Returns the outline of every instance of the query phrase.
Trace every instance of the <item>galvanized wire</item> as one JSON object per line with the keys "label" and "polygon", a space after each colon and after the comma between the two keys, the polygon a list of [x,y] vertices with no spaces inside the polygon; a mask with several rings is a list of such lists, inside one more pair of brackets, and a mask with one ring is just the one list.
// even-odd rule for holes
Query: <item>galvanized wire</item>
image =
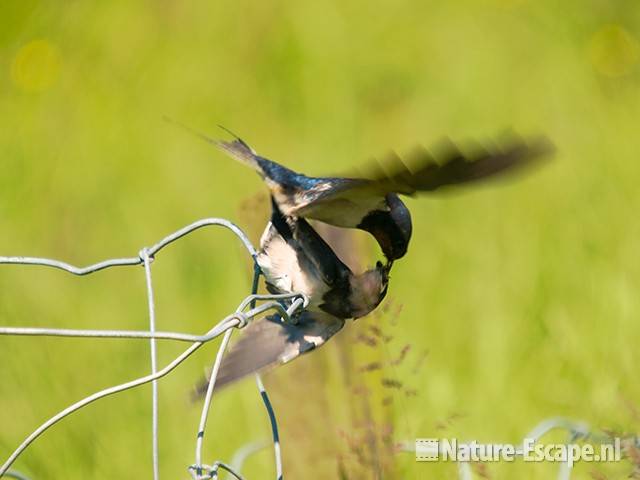
{"label": "galvanized wire", "polygon": [[[239,239],[254,260],[257,252],[242,230],[226,219],[208,218],[193,223],[167,236],[151,247],[142,248],[137,257],[109,259],[84,267],[78,267],[62,261],[44,258],[16,256],[0,257],[0,264],[35,265],[51,267],[82,276],[109,268],[121,266],[144,265],[149,315],[149,330],[93,330],[17,327],[0,327],[0,335],[136,339],[148,339],[150,343],[151,374],[101,390],[78,401],[51,417],[27,436],[0,468],[0,477],[28,480],[26,476],[9,469],[20,455],[40,436],[54,425],[76,411],[100,399],[152,382],[152,456],[154,480],[159,480],[158,380],[171,372],[204,344],[224,334],[223,340],[218,349],[212,369],[196,438],[195,464],[187,468],[193,479],[217,479],[219,469],[225,470],[238,480],[244,479],[239,472],[247,457],[265,447],[265,442],[250,443],[239,449],[230,465],[218,460],[210,464],[202,464],[202,451],[207,422],[217,375],[233,329],[244,327],[250,320],[271,310],[278,312],[285,321],[291,321],[294,313],[308,304],[308,298],[301,294],[256,295],[260,271],[256,264],[251,294],[242,301],[235,312],[225,318],[203,335],[178,332],[157,331],[151,267],[157,253],[168,245],[194,231],[207,226],[221,226],[231,230]],[[537,441],[551,430],[561,429],[569,433],[567,444],[580,439],[603,443],[612,442],[609,436],[591,432],[586,424],[561,418],[551,418],[540,423],[524,437]],[[277,480],[283,480],[282,462],[278,429],[275,414],[259,375],[256,375],[256,382],[271,423]],[[158,370],[156,339],[188,342],[192,344],[166,366]],[[469,462],[458,462],[458,479],[467,480],[473,478]],[[558,473],[559,480],[570,480],[571,467],[564,461]],[[414,451],[415,445],[405,443],[400,446],[404,451]],[[257,300],[266,302],[256,307]],[[288,300],[288,306],[282,306]]]}
{"label": "galvanized wire", "polygon": [[250,442],[244,445],[237,450],[233,455],[231,461],[231,467],[237,471],[241,471],[244,464],[247,459],[254,454],[268,447],[270,442],[266,439],[258,441]]}
{"label": "galvanized wire", "polygon": [[[140,265],[144,263],[142,256],[143,248],[137,257],[109,259],[84,267],[78,267],[62,261],[44,258],[17,256],[0,256],[0,264],[41,265],[64,270],[75,275],[81,276],[93,273],[108,268],[118,266],[131,266]],[[147,248],[146,252],[152,260],[157,253],[165,247],[188,234],[194,231],[207,226],[222,226],[232,231],[241,241],[252,257],[256,256],[256,251],[248,238],[241,229],[231,222],[225,219],[215,218],[207,218],[192,223],[175,232],[168,235],[151,247]]]}
{"label": "galvanized wire", "polygon": [[[62,329],[27,327],[0,327],[0,335],[29,336],[44,336],[90,338],[108,338],[155,339],[205,343],[216,337],[211,334],[197,335],[178,332],[157,331],[153,333],[148,331],[124,330],[96,330]],[[286,308],[279,301],[293,299],[297,305],[304,306],[307,299],[301,294],[294,293],[290,294],[270,295],[250,295],[243,302],[243,309],[252,302],[256,300],[273,300],[260,306],[253,314],[257,315],[269,310],[275,310],[287,321],[291,320],[288,316]],[[245,322],[247,318],[239,311],[235,314]]]}
{"label": "galvanized wire", "polygon": [[273,437],[274,450],[276,470],[276,480],[283,480],[283,470],[281,456],[280,440],[277,423],[274,410],[267,394],[260,375],[257,373],[255,377],[257,385],[261,395],[264,404],[270,419]]}
{"label": "galvanized wire", "polygon": [[8,470],[4,475],[5,477],[12,478],[19,480],[28,480],[30,479],[26,476],[14,470]]}
{"label": "galvanized wire", "polygon": [[[158,414],[158,387],[157,380],[152,380],[152,454],[153,476],[154,480],[159,480],[159,435]],[[151,334],[155,333],[155,312],[154,297],[151,270],[151,262],[149,254],[146,248],[141,249],[141,257],[144,263],[149,315],[149,330]],[[157,371],[157,359],[156,338],[150,338],[150,350],[151,372],[154,376]]]}
{"label": "galvanized wire", "polygon": [[225,334],[216,356],[205,397],[204,405],[202,410],[201,417],[196,438],[195,466],[197,475],[202,475],[202,449],[209,409],[211,404],[215,384],[221,363],[232,333],[232,330],[228,330]]}
{"label": "galvanized wire", "polygon": [[[242,328],[253,318],[270,310],[278,311],[284,321],[292,321],[291,315],[308,304],[308,299],[301,294],[256,295],[260,271],[256,264],[251,294],[238,307],[234,313],[228,316],[203,335],[196,335],[179,332],[156,331],[156,321],[151,266],[156,254],[166,246],[196,230],[208,226],[222,226],[232,231],[241,241],[254,261],[257,252],[244,233],[234,224],[224,219],[208,218],[193,223],[167,236],[151,247],[142,248],[137,257],[109,259],[84,267],[78,267],[62,261],[44,258],[15,256],[0,258],[0,264],[39,265],[60,269],[75,275],[85,275],[116,266],[144,265],[149,315],[149,331],[117,330],[88,330],[22,327],[0,327],[0,335],[43,336],[68,337],[150,339],[151,374],[107,388],[84,398],[66,408],[43,423],[22,442],[0,468],[0,477],[4,476],[22,479],[27,478],[12,470],[8,470],[29,445],[52,426],[74,412],[102,398],[151,382],[152,386],[152,456],[154,480],[159,480],[158,380],[168,374],[205,343],[225,334],[216,356],[203,409],[196,442],[196,464],[187,468],[193,478],[217,478],[219,468],[225,470],[238,479],[243,479],[232,467],[221,461],[216,461],[210,466],[201,464],[203,438],[217,374],[233,328]],[[158,371],[156,339],[192,342],[190,346],[166,366]],[[274,439],[278,439],[277,428],[274,414],[263,386],[259,383],[261,396],[265,402],[271,423]],[[278,479],[282,478],[279,442],[274,443]],[[256,307],[256,301],[267,302]],[[283,301],[289,301],[289,306],[283,306]],[[203,471],[208,476],[202,477]]]}

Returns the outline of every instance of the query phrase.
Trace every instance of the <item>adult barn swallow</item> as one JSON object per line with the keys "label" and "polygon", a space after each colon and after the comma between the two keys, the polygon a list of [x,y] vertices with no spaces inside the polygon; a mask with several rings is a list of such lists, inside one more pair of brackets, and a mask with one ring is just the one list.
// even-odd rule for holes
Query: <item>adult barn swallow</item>
{"label": "adult barn swallow", "polygon": [[286,363],[323,344],[343,327],[346,319],[362,317],[376,308],[386,295],[388,285],[390,265],[384,266],[379,261],[374,268],[356,275],[341,261],[330,247],[304,218],[286,217],[280,211],[276,202],[272,201],[273,207],[272,217],[263,234],[257,261],[264,275],[268,291],[272,293],[304,293],[310,300],[308,307],[295,316],[295,322],[284,322],[278,314],[251,322],[243,331],[242,336],[224,358],[216,382],[218,387],[269,366]]}
{"label": "adult barn swallow", "polygon": [[376,171],[368,178],[311,177],[292,170],[257,154],[248,144],[238,137],[229,142],[211,139],[198,133],[203,138],[236,159],[254,168],[266,183],[281,212],[287,217],[302,217],[318,220],[338,227],[357,228],[367,231],[375,237],[387,259],[391,262],[405,255],[412,234],[412,225],[410,212],[399,196],[434,191],[442,187],[472,182],[519,169],[553,152],[552,144],[546,138],[541,137],[528,141],[513,136],[497,145],[486,147],[476,145],[465,154],[451,142],[445,141],[435,154],[422,147],[418,148],[405,161],[394,153],[382,164],[376,166]]}

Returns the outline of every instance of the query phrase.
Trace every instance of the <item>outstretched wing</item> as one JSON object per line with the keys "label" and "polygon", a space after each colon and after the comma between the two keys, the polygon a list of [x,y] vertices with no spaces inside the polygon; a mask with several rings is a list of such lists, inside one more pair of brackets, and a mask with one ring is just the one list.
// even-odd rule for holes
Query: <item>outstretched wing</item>
{"label": "outstretched wing", "polygon": [[508,173],[513,173],[540,160],[554,151],[552,144],[544,137],[539,137],[529,141],[512,136],[499,144],[486,145],[472,144],[463,152],[454,143],[447,139],[430,151],[423,147],[418,147],[404,160],[396,154],[391,154],[370,177],[376,188],[388,192],[410,195],[420,192],[430,192],[446,186],[472,182]]}
{"label": "outstretched wing", "polygon": [[326,178],[324,188],[308,192],[304,202],[300,202],[294,214],[312,217],[330,203],[340,205],[369,203],[372,207],[377,199],[389,193],[412,195],[422,192],[431,192],[443,187],[477,181],[517,171],[537,162],[555,151],[552,145],[544,136],[527,141],[515,136],[511,136],[500,143],[485,146],[478,144],[472,145],[463,152],[451,141],[445,140],[432,151],[420,146],[404,159],[393,152],[381,161],[373,161],[365,165],[363,178]]}
{"label": "outstretched wing", "polygon": [[[298,324],[283,323],[278,315],[272,315],[251,323],[243,330],[240,338],[223,359],[216,382],[216,387],[220,387],[263,369],[290,362],[299,356],[322,345],[343,327],[345,321],[325,313],[313,311],[303,311],[297,316]],[[207,390],[205,385],[199,392]]]}

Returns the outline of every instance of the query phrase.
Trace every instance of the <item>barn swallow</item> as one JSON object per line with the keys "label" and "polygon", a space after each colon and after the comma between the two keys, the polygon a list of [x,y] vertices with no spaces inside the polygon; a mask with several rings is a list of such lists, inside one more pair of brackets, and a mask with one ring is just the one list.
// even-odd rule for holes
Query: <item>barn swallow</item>
{"label": "barn swallow", "polygon": [[384,265],[379,261],[374,268],[356,275],[337,256],[331,248],[304,218],[284,216],[276,202],[272,201],[272,217],[261,239],[261,248],[256,260],[265,278],[267,289],[273,294],[290,293],[304,293],[309,299],[309,305],[290,322],[283,321],[279,315],[272,315],[248,324],[239,340],[224,358],[215,385],[220,386],[267,367],[288,362],[309,351],[321,346],[344,326],[345,320],[365,316],[378,306],[387,293],[390,264]]}
{"label": "barn swallow", "polygon": [[551,143],[544,137],[535,138],[529,141],[513,136],[497,145],[486,147],[475,145],[465,153],[447,140],[433,153],[422,147],[417,148],[406,160],[393,153],[381,163],[377,163],[368,178],[332,177],[311,177],[295,171],[259,155],[244,141],[230,132],[236,138],[229,142],[212,139],[196,131],[199,136],[213,144],[232,157],[256,170],[266,183],[281,212],[287,217],[302,217],[321,221],[339,227],[355,228],[367,231],[375,237],[388,261],[399,259],[406,254],[412,231],[411,213],[398,195],[412,196],[421,192],[432,192],[442,187],[473,182],[505,173],[515,171],[535,162],[553,151]]}

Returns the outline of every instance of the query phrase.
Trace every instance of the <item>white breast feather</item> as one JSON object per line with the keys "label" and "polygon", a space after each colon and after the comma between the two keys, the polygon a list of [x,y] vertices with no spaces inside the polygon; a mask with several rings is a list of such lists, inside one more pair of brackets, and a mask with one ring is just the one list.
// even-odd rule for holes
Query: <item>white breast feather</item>
{"label": "white breast feather", "polygon": [[269,223],[261,239],[261,251],[257,258],[258,264],[262,270],[266,280],[284,293],[300,292],[310,296],[313,300],[320,300],[328,288],[315,273],[301,270],[295,250],[290,246],[286,242]]}

